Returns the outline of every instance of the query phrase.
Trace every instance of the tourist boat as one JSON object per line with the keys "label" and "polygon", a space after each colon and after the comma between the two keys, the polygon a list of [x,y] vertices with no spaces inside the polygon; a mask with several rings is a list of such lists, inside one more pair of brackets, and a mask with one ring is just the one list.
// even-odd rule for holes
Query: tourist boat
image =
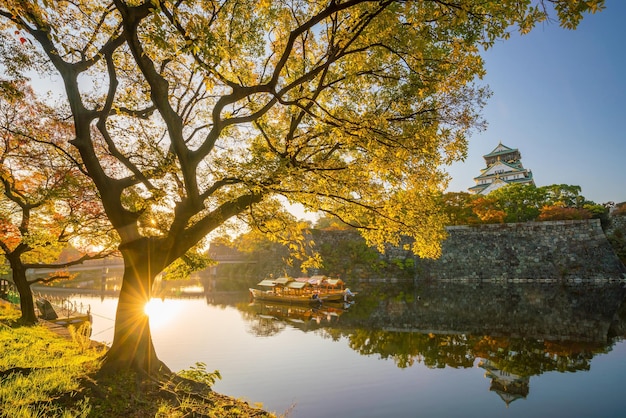
{"label": "tourist boat", "polygon": [[354,295],[349,289],[344,289],[342,279],[330,279],[323,276],[312,276],[314,277],[298,278],[296,279],[288,277],[271,278],[261,281],[256,285],[267,289],[264,290],[251,288],[249,290],[252,298],[256,300],[313,305],[319,305],[326,302],[341,302]]}
{"label": "tourist boat", "polygon": [[256,300],[301,304],[312,305],[321,305],[324,301],[311,295],[291,295],[280,292],[276,292],[273,290],[263,290],[251,288],[249,290],[252,297]]}

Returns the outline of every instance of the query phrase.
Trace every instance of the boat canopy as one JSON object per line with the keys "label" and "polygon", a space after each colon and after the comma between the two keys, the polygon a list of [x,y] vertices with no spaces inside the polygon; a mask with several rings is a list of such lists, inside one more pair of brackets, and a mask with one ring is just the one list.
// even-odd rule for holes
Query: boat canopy
{"label": "boat canopy", "polygon": [[310,285],[310,283],[301,281],[294,281],[293,279],[285,277],[274,279],[264,279],[256,285],[260,286],[271,287],[281,286],[286,288],[295,289],[301,289],[305,287]]}
{"label": "boat canopy", "polygon": [[275,286],[275,284],[274,280],[268,279],[264,279],[266,280],[263,280],[256,285],[260,286],[273,287]]}
{"label": "boat canopy", "polygon": [[344,282],[340,279],[332,279],[326,276],[318,275],[310,277],[302,277],[294,279],[289,277],[281,277],[273,279],[265,279],[258,283],[257,286],[274,287],[279,285],[295,289],[301,289],[308,285],[315,286],[326,286],[330,287],[343,286]]}
{"label": "boat canopy", "polygon": [[301,289],[310,284],[306,282],[294,281],[293,281],[288,283],[287,283],[286,287],[290,288],[291,289]]}
{"label": "boat canopy", "polygon": [[311,277],[303,277],[295,279],[298,282],[302,282],[307,283],[313,285],[320,285],[323,279],[323,276],[315,276]]}

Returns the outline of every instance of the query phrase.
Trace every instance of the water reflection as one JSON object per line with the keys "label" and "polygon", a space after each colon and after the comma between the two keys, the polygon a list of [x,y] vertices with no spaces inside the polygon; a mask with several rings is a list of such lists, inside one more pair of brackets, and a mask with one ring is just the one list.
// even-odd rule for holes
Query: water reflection
{"label": "water reflection", "polygon": [[559,285],[551,284],[437,283],[418,286],[373,287],[361,292],[357,303],[348,309],[324,309],[260,303],[237,305],[249,325],[248,331],[259,336],[275,335],[290,327],[336,340],[344,339],[352,350],[366,356],[376,355],[383,359],[392,359],[398,368],[408,368],[419,362],[430,368],[470,368],[476,365],[485,370],[485,377],[491,380],[490,390],[498,394],[507,405],[514,400],[528,396],[531,377],[552,371],[573,372],[590,370],[590,361],[596,355],[609,352],[616,341],[623,339],[626,329],[623,303],[625,292],[620,284],[593,284]]}
{"label": "water reflection", "polygon": [[322,328],[338,321],[340,316],[344,313],[348,305],[328,303],[320,307],[303,306],[268,302],[255,301],[247,305],[239,304],[238,307],[242,312],[244,317],[250,324],[250,332],[258,336],[269,336],[277,334],[284,330],[287,324],[306,332]]}
{"label": "water reflection", "polygon": [[497,393],[507,406],[512,402],[518,399],[525,399],[529,393],[529,386],[530,378],[527,376],[521,376],[513,374],[509,372],[503,371],[492,365],[490,361],[486,360],[482,360],[479,364],[480,367],[486,370],[485,376],[491,380],[490,391]]}
{"label": "water reflection", "polygon": [[[412,417],[420,410],[424,416],[502,416],[503,407],[515,402],[506,412],[508,417],[543,416],[550,410],[550,416],[621,416],[626,406],[622,391],[626,367],[625,357],[626,314],[624,289],[617,284],[587,285],[484,283],[461,283],[362,285],[357,288],[359,295],[354,306],[312,308],[251,303],[247,289],[240,292],[215,292],[213,285],[198,289],[198,280],[184,283],[167,282],[156,306],[170,320],[165,327],[152,322],[158,356],[175,371],[201,361],[219,370],[225,378],[216,385],[216,391],[262,403],[270,410],[284,413],[295,401],[297,408],[290,416],[300,418],[332,416],[377,417],[381,416]],[[96,287],[95,298],[82,295],[82,302],[91,304],[94,317],[94,334],[103,341],[111,342],[116,299],[104,298],[100,303]],[[323,378],[310,378],[319,375],[323,363]]]}

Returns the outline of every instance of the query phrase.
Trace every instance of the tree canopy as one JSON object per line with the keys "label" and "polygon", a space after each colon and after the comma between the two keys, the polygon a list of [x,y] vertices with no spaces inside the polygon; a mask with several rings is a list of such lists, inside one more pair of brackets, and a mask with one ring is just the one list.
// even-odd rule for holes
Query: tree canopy
{"label": "tree canopy", "polygon": [[[280,215],[283,201],[302,203],[306,209],[328,213],[359,229],[371,244],[396,243],[402,234],[414,237],[413,252],[425,258],[439,255],[445,217],[435,204],[447,181],[444,165],[464,157],[468,135],[485,127],[479,113],[490,93],[476,82],[485,73],[480,51],[517,29],[523,33],[553,15],[563,26],[574,29],[585,13],[602,9],[604,1],[541,0],[535,3],[527,0],[384,1],[215,1],[199,0],[177,1],[144,0],[0,1],[3,64],[8,74],[25,74],[26,69],[60,74],[76,132],[72,142],[100,193],[107,215],[120,236],[126,268],[118,312],[128,310],[146,295],[152,277],[234,216],[266,230]],[[116,354],[120,335],[118,331],[111,351]],[[138,360],[144,368],[150,359]]]}
{"label": "tree canopy", "polygon": [[538,187],[527,184],[511,184],[495,190],[486,195],[474,195],[464,192],[449,192],[442,195],[442,207],[447,216],[449,225],[459,225],[485,223],[521,222],[540,220],[559,220],[599,218],[605,224],[608,218],[609,207],[588,200],[582,195],[580,186],[561,184],[556,184]]}
{"label": "tree canopy", "polygon": [[[106,218],[100,201],[93,185],[80,169],[68,148],[67,137],[71,135],[72,124],[56,119],[54,110],[38,101],[29,86],[22,82],[3,81],[0,91],[0,254],[8,260],[14,282],[20,294],[23,322],[32,323],[36,321],[33,306],[30,285],[37,282],[45,282],[69,277],[66,268],[89,259],[104,257],[114,251],[116,241],[114,232]],[[62,262],[58,262],[59,254],[69,246],[81,249],[82,253]],[[54,271],[48,276],[26,278],[26,269],[36,270],[47,269]]]}

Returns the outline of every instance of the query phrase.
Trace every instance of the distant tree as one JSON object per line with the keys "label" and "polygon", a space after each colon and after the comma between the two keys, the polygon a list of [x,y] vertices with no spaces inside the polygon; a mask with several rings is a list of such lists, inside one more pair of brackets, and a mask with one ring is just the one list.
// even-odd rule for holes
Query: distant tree
{"label": "distant tree", "polygon": [[580,186],[575,185],[557,184],[546,186],[540,188],[545,194],[545,198],[544,203],[549,206],[557,206],[571,208],[582,208],[585,202],[585,198],[580,194],[582,190]]}
{"label": "distant tree", "polygon": [[143,312],[155,276],[229,219],[236,217],[262,228],[281,216],[281,197],[315,212],[324,211],[359,229],[367,241],[382,248],[386,242],[397,244],[403,234],[414,238],[412,251],[423,257],[439,256],[445,221],[435,202],[446,181],[444,166],[465,156],[467,135],[484,126],[479,113],[490,93],[475,82],[485,74],[481,50],[508,36],[512,26],[524,34],[553,13],[564,27],[575,28],[585,13],[603,9],[603,0],[577,2],[562,0],[486,2],[482,0],[425,1],[247,1],[77,0],[69,2],[0,0],[0,54],[8,74],[24,74],[28,71],[53,71],[61,76],[76,133],[72,140],[99,192],[109,219],[120,236],[125,268],[118,306],[113,341],[103,369],[133,368],[152,373],[164,367],[154,351],[148,320]]}
{"label": "distant tree", "polygon": [[346,229],[334,229],[330,229],[313,231],[316,244],[316,248],[320,255],[322,261],[320,268],[325,274],[335,277],[337,275],[345,280],[353,277],[355,278],[369,274],[378,274],[384,266],[381,257],[381,253],[371,246],[368,246],[366,241],[359,235],[357,231]]}
{"label": "distant tree", "polygon": [[581,208],[590,212],[593,219],[599,219],[601,222],[602,228],[605,229],[609,226],[610,222],[610,208],[603,204],[598,204],[594,202],[590,201],[586,201]]}
{"label": "distant tree", "polygon": [[310,269],[319,267],[321,263],[310,233],[310,224],[304,220],[288,227],[282,219],[274,219],[266,222],[261,230],[256,229],[240,235],[233,241],[232,246],[245,253],[254,254],[260,270],[268,274],[299,274]]}
{"label": "distant tree", "polygon": [[449,225],[462,225],[480,223],[481,221],[476,212],[472,210],[474,206],[472,202],[477,197],[466,192],[449,192],[443,194],[441,199],[442,211],[447,215]]}
{"label": "distant tree", "polygon": [[315,224],[315,229],[326,230],[342,230],[355,229],[343,222],[339,219],[332,216],[328,215],[326,216],[321,216]]}
{"label": "distant tree", "polygon": [[234,247],[233,239],[230,235],[226,234],[221,234],[211,239],[211,244],[221,245],[223,246],[230,247]]}
{"label": "distant tree", "polygon": [[[561,184],[552,184],[554,185],[544,186],[539,189],[545,191],[545,198],[544,203],[545,207],[550,209],[542,210],[542,215],[538,218],[541,220],[554,219],[584,219],[593,218],[600,219],[603,227],[607,227],[609,207],[613,204],[603,205],[587,200],[581,193],[581,186]],[[560,207],[568,210],[562,211],[556,210]]]}
{"label": "distant tree", "polygon": [[537,218],[545,201],[545,194],[544,190],[533,185],[523,184],[511,184],[495,190],[488,194],[488,198],[495,201],[495,206],[505,212],[504,222],[524,222],[534,220]]}
{"label": "distant tree", "polygon": [[544,206],[541,210],[541,212],[538,217],[538,220],[542,221],[563,220],[577,220],[588,219],[592,218],[592,214],[589,210],[582,208],[569,207],[557,206]]}
{"label": "distant tree", "polygon": [[[66,268],[90,259],[103,257],[113,252],[116,236],[104,213],[101,203],[89,178],[80,172],[75,160],[63,147],[67,147],[67,136],[72,134],[71,124],[57,120],[51,109],[36,100],[28,86],[20,82],[11,84],[6,81],[0,91],[0,250],[11,269],[12,279],[19,293],[23,324],[32,324],[36,322],[31,284],[39,282],[47,282],[69,277]],[[56,262],[60,254],[70,243],[84,250],[73,259]],[[42,269],[52,269],[56,271],[48,276],[27,279],[26,270],[38,271]]]}
{"label": "distant tree", "polygon": [[497,200],[488,195],[486,196],[479,196],[471,201],[472,209],[473,213],[479,218],[482,223],[504,223],[506,215],[505,211],[499,208]]}
{"label": "distant tree", "polygon": [[257,253],[266,250],[272,246],[272,241],[262,233],[256,230],[252,230],[240,235],[230,243],[219,240],[215,242],[218,244],[233,247],[242,252],[247,253]]}

